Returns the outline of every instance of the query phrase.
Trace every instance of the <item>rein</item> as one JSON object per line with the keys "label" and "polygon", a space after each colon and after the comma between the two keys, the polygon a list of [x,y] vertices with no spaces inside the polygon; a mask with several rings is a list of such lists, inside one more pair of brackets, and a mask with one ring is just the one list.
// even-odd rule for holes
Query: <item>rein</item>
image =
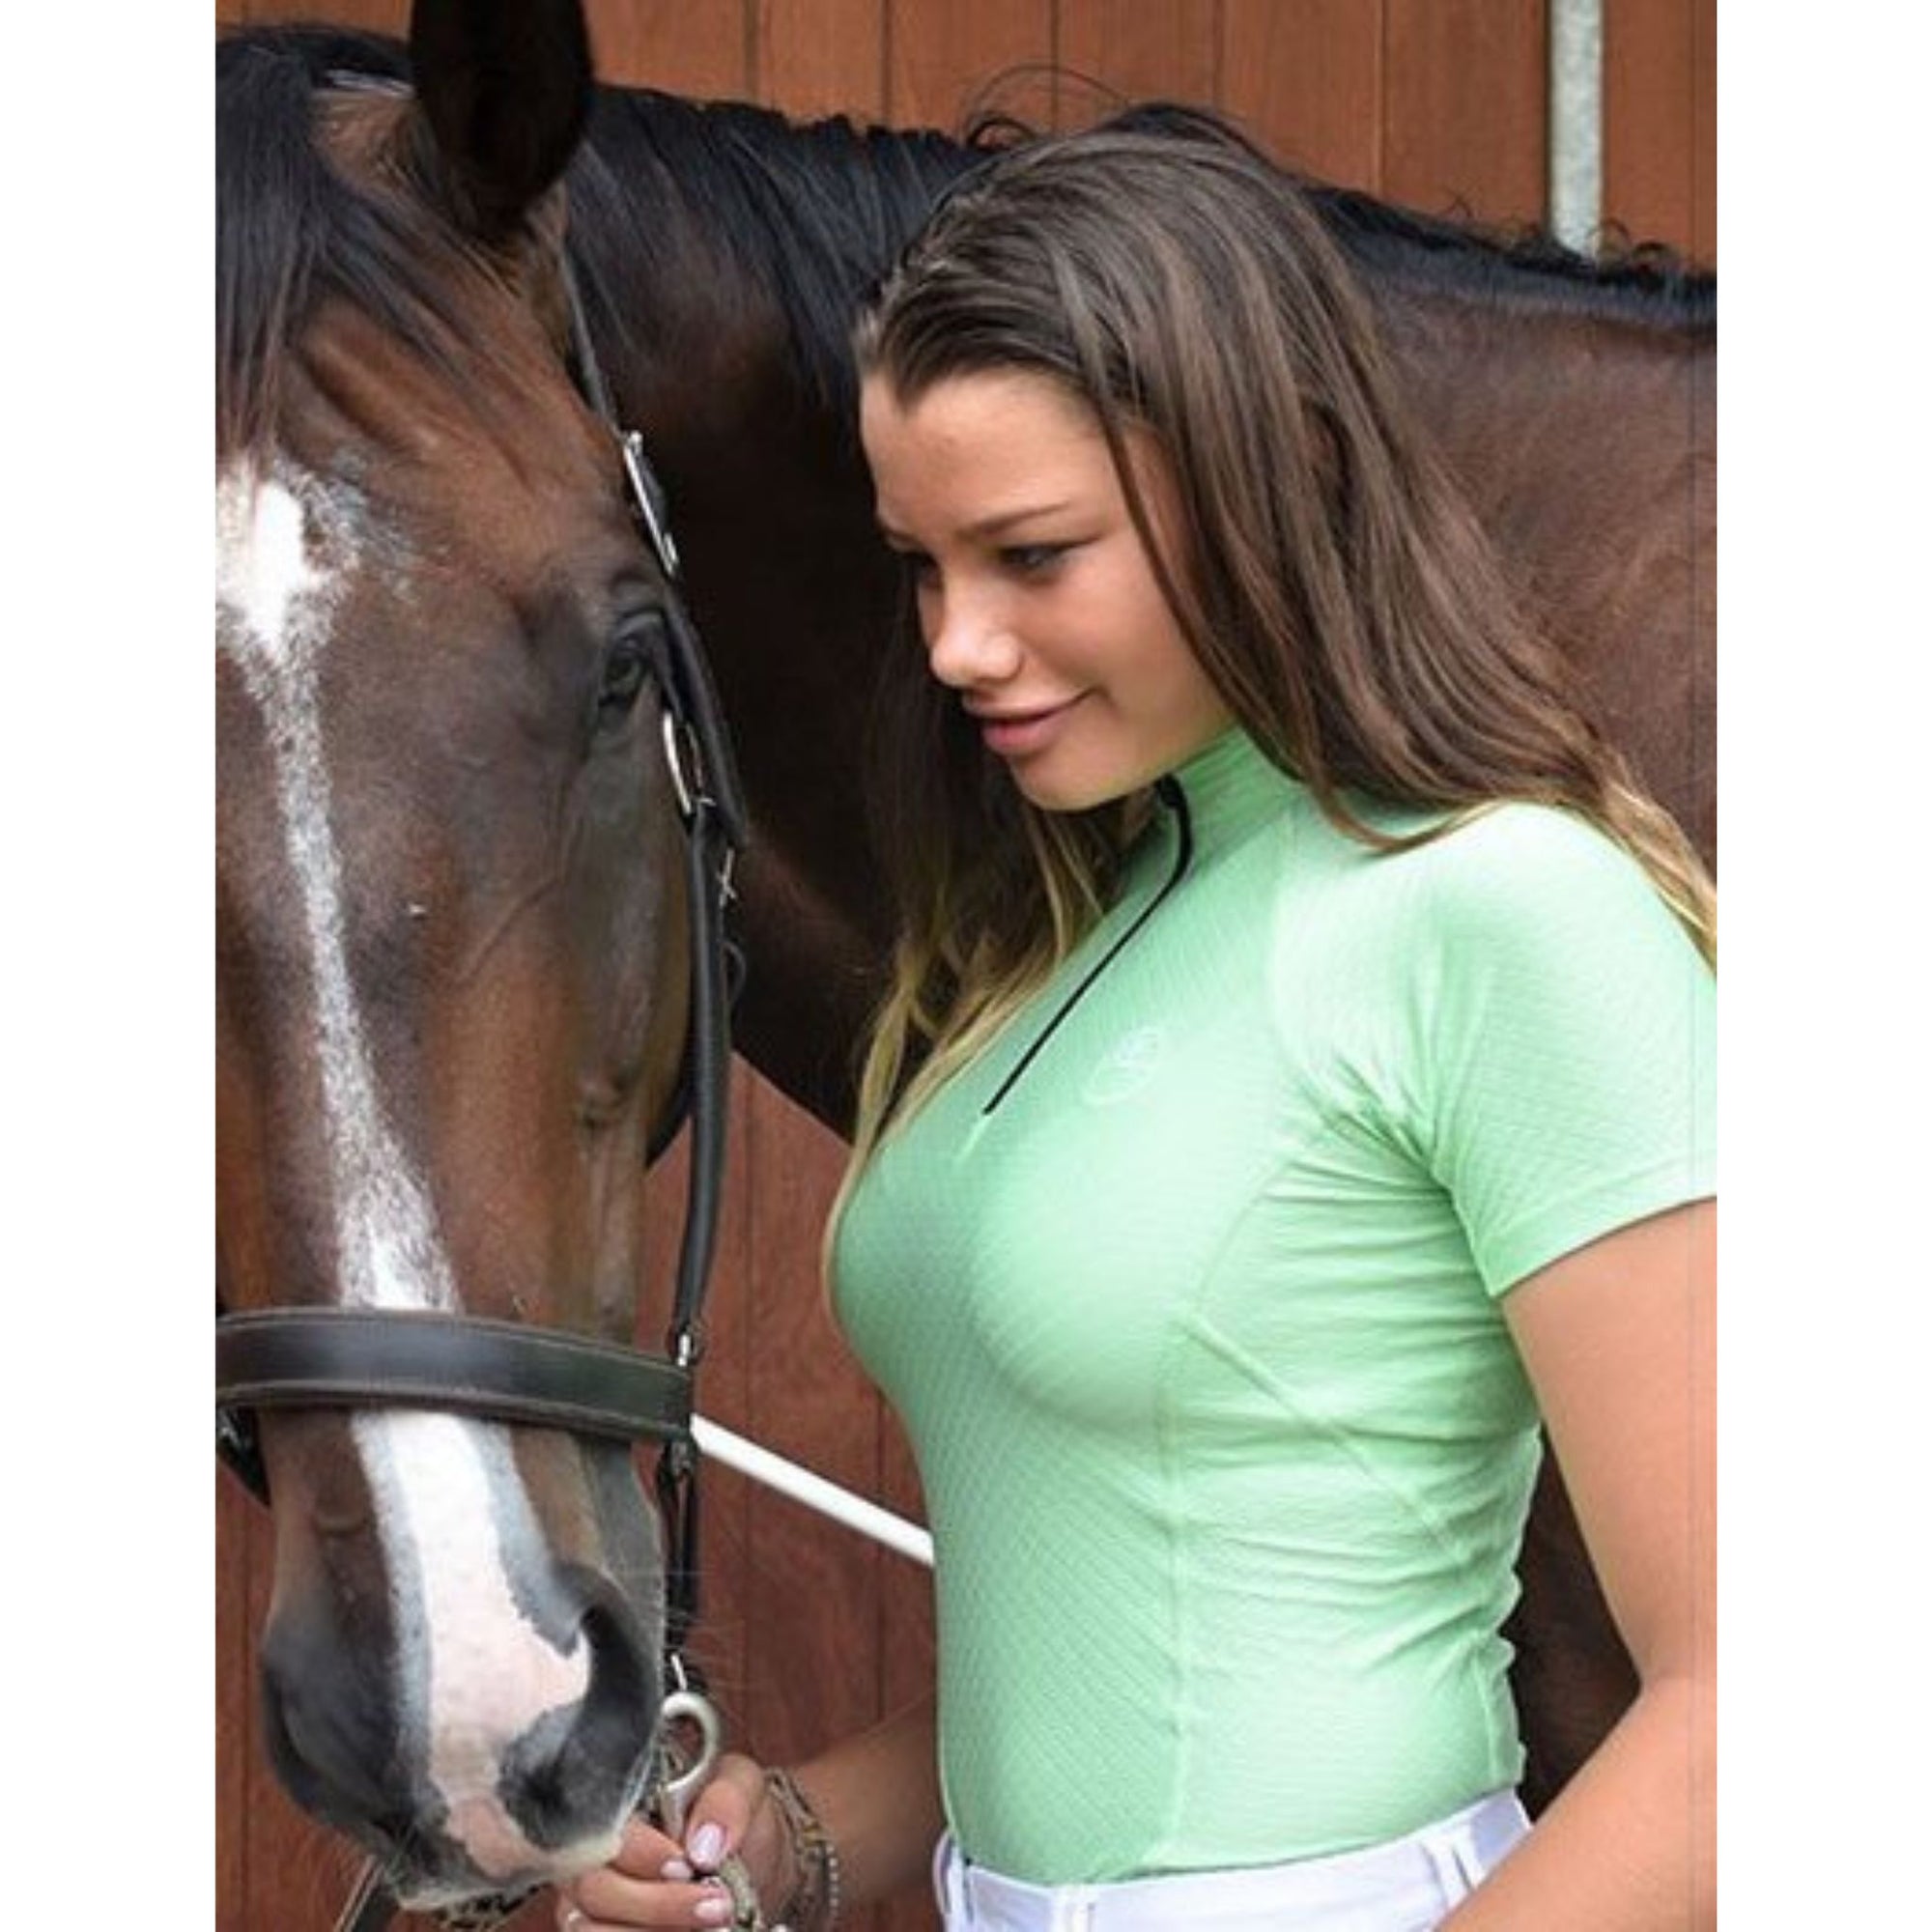
{"label": "rein", "polygon": [[[660,1733],[687,1724],[700,1735],[696,1756],[679,1764],[662,1742],[651,1801],[669,1813],[701,1778],[718,1750],[719,1722],[683,1653],[698,1609],[697,1453],[692,1431],[695,1371],[705,1350],[703,1308],[721,1212],[730,1051],[729,1010],[742,972],[726,924],[734,867],[748,840],[749,821],[727,731],[700,639],[685,604],[679,559],[641,435],[620,426],[566,257],[572,372],[583,396],[616,440],[632,513],[670,593],[646,647],[663,710],[662,743],[682,824],[692,967],[686,1056],[669,1117],[654,1130],[646,1159],[654,1159],[687,1120],[692,1134],[688,1187],[669,1329],[662,1355],[597,1339],[458,1313],[304,1306],[216,1314],[216,1448],[222,1460],[266,1505],[270,1487],[255,1419],[257,1410],[413,1406],[596,1437],[661,1443],[655,1488],[665,1525],[665,1684]],[[380,1932],[400,1910],[380,1861],[369,1860],[338,1921],[337,1932]],[[436,1916],[454,1932],[483,1932],[512,1916],[537,1886],[446,1909]]]}

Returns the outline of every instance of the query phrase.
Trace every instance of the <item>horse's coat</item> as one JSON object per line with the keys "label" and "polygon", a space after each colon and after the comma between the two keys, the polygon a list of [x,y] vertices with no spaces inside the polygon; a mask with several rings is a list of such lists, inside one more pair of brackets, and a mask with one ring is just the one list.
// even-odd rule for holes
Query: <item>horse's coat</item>
{"label": "horse's coat", "polygon": [[271,758],[288,867],[302,905],[327,1147],[336,1253],[345,1305],[451,1309],[460,1305],[429,1196],[384,1112],[344,944],[343,879],[332,825],[329,767],[323,727],[320,682],[333,610],[358,564],[355,522],[311,478],[254,478],[244,463],[218,485],[217,638],[219,646],[237,665],[259,709]]}
{"label": "horse's coat", "polygon": [[[344,944],[340,859],[331,830],[329,764],[319,697],[333,611],[359,560],[355,520],[335,493],[291,470],[262,478],[242,460],[217,482],[217,647],[236,664],[258,709],[270,753],[287,867],[302,907],[328,1161],[333,1236],[344,1305],[450,1311],[461,1305],[429,1193],[385,1113]],[[542,1861],[543,1853],[507,1810],[498,1790],[502,1747],[582,1701],[591,1662],[581,1630],[554,1643],[520,1604],[507,1549],[541,1546],[503,1429],[431,1412],[357,1414],[351,1424],[384,1556],[398,1703],[431,1742],[426,1778],[446,1814],[446,1828],[484,1876],[502,1880]]]}

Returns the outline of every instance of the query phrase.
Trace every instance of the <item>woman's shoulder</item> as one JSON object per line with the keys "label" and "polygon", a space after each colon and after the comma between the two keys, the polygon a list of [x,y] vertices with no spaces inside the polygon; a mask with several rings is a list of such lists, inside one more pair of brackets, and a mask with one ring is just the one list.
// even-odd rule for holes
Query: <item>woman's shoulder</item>
{"label": "woman's shoulder", "polygon": [[1634,856],[1605,830],[1574,810],[1512,799],[1448,820],[1436,836],[1398,856],[1419,904],[1435,918],[1486,927],[1514,924],[1527,918],[1537,924],[1605,915],[1671,918],[1648,873]]}
{"label": "woman's shoulder", "polygon": [[1640,864],[1605,832],[1575,810],[1509,799],[1461,811],[1392,805],[1355,793],[1348,798],[1349,809],[1371,830],[1391,838],[1416,841],[1384,849],[1323,821],[1316,824],[1314,838],[1326,855],[1320,871],[1347,876],[1351,886],[1417,915],[1427,912],[1492,916],[1526,902],[1540,907],[1551,899],[1655,893]]}
{"label": "woman's shoulder", "polygon": [[1601,827],[1575,809],[1524,800],[1504,799],[1436,818],[1441,829],[1435,838],[1415,848],[1418,856],[1427,855],[1451,877],[1460,869],[1505,867],[1510,869],[1561,874],[1579,868],[1631,864],[1623,848]]}
{"label": "woman's shoulder", "polygon": [[1400,837],[1423,836],[1418,843],[1384,852],[1357,842],[1344,855],[1338,834],[1332,877],[1356,927],[1370,937],[1386,972],[1411,991],[1504,975],[1616,971],[1637,962],[1666,974],[1702,969],[1696,947],[1640,862],[1605,831],[1575,810],[1522,801],[1503,801],[1452,816],[1409,810],[1377,812],[1372,821],[1380,831]]}
{"label": "woman's shoulder", "polygon": [[1693,1024],[1710,1001],[1710,969],[1637,859],[1577,811],[1511,801],[1454,816],[1411,810],[1378,812],[1376,830],[1421,842],[1381,850],[1335,831],[1304,890],[1290,890],[1278,920],[1273,953],[1278,1037],[1304,1061],[1317,1054],[1326,1091],[1354,1094],[1347,1113],[1408,1148],[1431,1147],[1454,1108],[1446,1099],[1473,1086],[1498,1093],[1519,1077],[1532,1085],[1598,1041],[1605,1063],[1618,1062],[1633,1037],[1658,1040],[1660,1025]]}

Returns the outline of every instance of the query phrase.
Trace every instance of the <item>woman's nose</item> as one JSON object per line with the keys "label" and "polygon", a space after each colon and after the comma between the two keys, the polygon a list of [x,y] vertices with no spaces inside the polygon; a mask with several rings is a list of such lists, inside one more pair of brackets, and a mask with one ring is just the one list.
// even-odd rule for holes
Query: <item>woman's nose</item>
{"label": "woman's nose", "polygon": [[998,600],[980,596],[968,589],[934,588],[922,598],[922,621],[932,676],[952,689],[966,690],[1009,680],[1021,667],[1021,645]]}

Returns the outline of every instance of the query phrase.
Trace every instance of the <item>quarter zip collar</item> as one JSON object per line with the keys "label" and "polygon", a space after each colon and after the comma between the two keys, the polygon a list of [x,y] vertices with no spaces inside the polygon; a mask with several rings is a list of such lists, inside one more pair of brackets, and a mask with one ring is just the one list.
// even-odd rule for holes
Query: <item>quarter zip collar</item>
{"label": "quarter zip collar", "polygon": [[1159,881],[1125,926],[1065,997],[983,1105],[981,1119],[992,1116],[1084,997],[1195,867],[1212,861],[1271,822],[1278,823],[1306,788],[1274,767],[1240,726],[1233,725],[1153,785],[1171,838],[1149,840],[1129,869],[1128,897],[1136,897],[1158,869]]}
{"label": "quarter zip collar", "polygon": [[1184,797],[1197,860],[1206,861],[1240,842],[1262,826],[1280,819],[1294,802],[1306,796],[1306,786],[1272,764],[1243,727],[1234,724],[1178,767],[1159,789],[1165,795],[1166,784],[1178,786]]}

